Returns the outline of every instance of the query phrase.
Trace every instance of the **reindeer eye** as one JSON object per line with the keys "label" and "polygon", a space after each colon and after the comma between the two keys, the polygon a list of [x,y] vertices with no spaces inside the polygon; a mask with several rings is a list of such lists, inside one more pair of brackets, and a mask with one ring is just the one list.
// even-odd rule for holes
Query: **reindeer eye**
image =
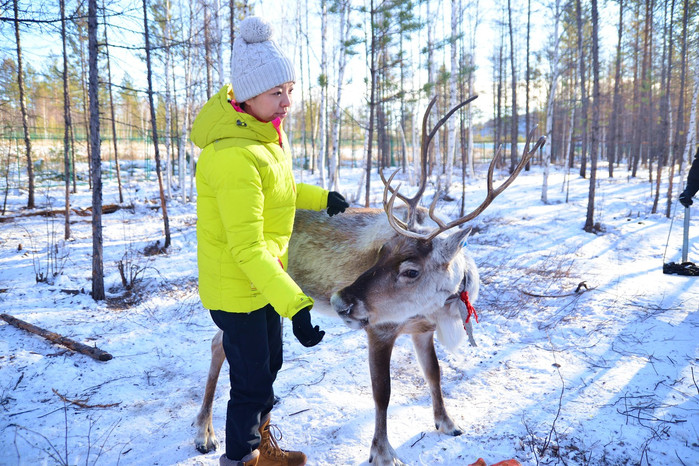
{"label": "reindeer eye", "polygon": [[418,277],[420,273],[419,272],[418,270],[413,269],[409,269],[404,271],[401,273],[402,276],[413,279]]}

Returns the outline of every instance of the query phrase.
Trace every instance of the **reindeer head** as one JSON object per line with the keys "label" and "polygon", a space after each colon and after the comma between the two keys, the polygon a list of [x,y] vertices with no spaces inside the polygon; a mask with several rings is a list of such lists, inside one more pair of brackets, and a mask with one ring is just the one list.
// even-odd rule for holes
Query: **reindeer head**
{"label": "reindeer head", "polygon": [[[529,134],[521,161],[509,178],[497,188],[493,190],[493,171],[501,152],[497,151],[488,171],[486,199],[472,212],[452,222],[443,222],[434,212],[439,193],[435,197],[428,211],[417,206],[426,187],[428,147],[436,132],[456,110],[476,98],[471,97],[449,111],[427,135],[426,129],[429,113],[436,100],[436,96],[430,103],[423,119],[423,132],[421,148],[421,179],[417,193],[412,199],[399,194],[400,185],[394,189],[391,184],[396,172],[387,180],[381,175],[385,186],[383,203],[388,222],[395,231],[395,235],[378,249],[375,264],[363,273],[351,284],[333,294],[331,301],[333,308],[349,327],[358,328],[385,323],[403,323],[414,317],[420,316],[437,325],[440,318],[446,313],[458,318],[458,312],[453,305],[461,291],[468,291],[471,300],[475,300],[478,294],[479,280],[477,268],[471,256],[463,247],[468,230],[457,230],[451,233],[446,232],[475,218],[505,189],[510,185],[536,151],[546,140],[542,137],[530,152],[529,144],[534,132]],[[407,215],[401,220],[394,214],[395,199],[400,199],[407,207]],[[437,225],[436,229],[427,228],[422,224],[428,215]]]}
{"label": "reindeer head", "polygon": [[478,291],[478,274],[474,260],[461,248],[468,231],[463,230],[429,240],[418,239],[396,234],[377,251],[375,264],[359,276],[353,283],[333,294],[330,303],[349,328],[357,328],[389,322],[401,323],[412,317],[420,315],[425,316],[442,308],[449,299],[465,288],[475,298]]}

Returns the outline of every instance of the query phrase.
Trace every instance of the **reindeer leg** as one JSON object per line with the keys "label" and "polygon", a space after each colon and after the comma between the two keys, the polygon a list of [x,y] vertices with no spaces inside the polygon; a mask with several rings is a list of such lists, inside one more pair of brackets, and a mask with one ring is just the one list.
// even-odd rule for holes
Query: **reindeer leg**
{"label": "reindeer leg", "polygon": [[431,331],[422,333],[412,334],[412,338],[418,359],[426,380],[430,388],[436,429],[439,431],[449,435],[456,436],[460,435],[464,432],[459,428],[454,423],[447,413],[444,404],[441,386],[441,373],[434,346],[434,332]]}
{"label": "reindeer leg", "polygon": [[216,450],[219,446],[219,442],[216,438],[212,422],[212,406],[220,370],[225,360],[225,355],[222,344],[223,331],[219,330],[212,340],[211,347],[212,356],[202,405],[194,424],[197,428],[197,433],[195,439],[195,448],[202,453],[207,453],[212,450]]}
{"label": "reindeer leg", "polygon": [[375,429],[370,452],[369,462],[378,466],[395,465],[404,465],[397,457],[397,454],[390,444],[387,437],[387,409],[389,404],[391,392],[390,367],[390,360],[394,344],[398,334],[397,329],[393,328],[386,329],[384,328],[378,329],[367,327],[369,362],[373,396],[375,403]]}

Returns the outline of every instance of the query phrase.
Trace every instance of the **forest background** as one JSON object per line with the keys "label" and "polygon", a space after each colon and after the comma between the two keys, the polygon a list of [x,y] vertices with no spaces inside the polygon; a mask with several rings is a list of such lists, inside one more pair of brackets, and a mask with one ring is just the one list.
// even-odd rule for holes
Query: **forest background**
{"label": "forest background", "polygon": [[116,178],[122,204],[121,179],[136,167],[143,167],[159,185],[166,251],[170,243],[167,202],[191,202],[195,197],[193,176],[198,150],[187,139],[192,120],[205,101],[230,79],[230,49],[240,20],[251,13],[268,17],[283,48],[294,58],[298,77],[294,110],[285,125],[293,147],[295,166],[317,172],[322,186],[336,190],[343,166],[365,168],[356,192],[347,195],[354,204],[370,205],[370,187],[377,170],[398,165],[411,180],[419,168],[422,121],[429,100],[436,95],[429,126],[470,95],[481,95],[472,105],[463,106],[439,131],[427,156],[430,179],[452,197],[453,176],[474,177],[474,164],[489,159],[501,147],[500,166],[514,169],[527,134],[533,131],[549,140],[532,163],[544,166],[541,200],[547,202],[547,175],[550,164],[568,167],[569,173],[591,180],[585,231],[595,232],[594,207],[598,160],[603,160],[609,178],[623,172],[635,178],[640,165],[648,170],[654,210],[670,214],[696,143],[696,111],[699,88],[699,4],[689,0],[587,1],[577,0],[523,1],[499,0],[491,4],[460,0],[282,2],[201,0],[191,2],[154,0],[26,2],[12,0],[1,3],[0,20],[0,170],[5,200],[10,189],[27,190],[27,209],[37,209],[36,188],[63,185],[65,190],[65,240],[70,237],[70,197],[81,186],[93,191],[93,298],[104,297],[101,273],[101,184],[103,177]]}

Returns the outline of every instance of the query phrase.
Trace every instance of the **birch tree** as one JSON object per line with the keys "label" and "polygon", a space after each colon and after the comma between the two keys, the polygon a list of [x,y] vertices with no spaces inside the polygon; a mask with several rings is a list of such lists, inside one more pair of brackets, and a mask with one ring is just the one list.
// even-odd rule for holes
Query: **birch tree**
{"label": "birch tree", "polygon": [[350,0],[341,0],[336,3],[334,9],[339,15],[338,23],[339,23],[339,41],[337,56],[338,61],[337,88],[335,102],[333,106],[333,123],[331,140],[332,142],[332,148],[330,160],[328,189],[336,191],[339,187],[339,165],[341,162],[340,129],[342,121],[342,93],[344,86],[345,72],[348,55],[353,54],[351,47],[356,43],[351,36]]}
{"label": "birch tree", "polygon": [[24,83],[23,61],[20,34],[19,21],[18,0],[13,0],[14,20],[14,28],[16,43],[17,67],[17,81],[18,85],[20,106],[26,155],[28,184],[28,193],[27,208],[32,209],[35,207],[34,179],[31,138],[29,131],[28,116],[26,100],[26,93]]}
{"label": "birch tree", "polygon": [[[476,67],[475,63],[476,49],[476,40],[478,28],[480,21],[480,17],[479,0],[470,2],[470,6],[473,11],[469,16],[470,27],[469,30],[469,48],[468,71],[468,85],[469,93],[475,94],[475,75]],[[468,170],[469,176],[475,177],[474,162],[474,145],[472,117],[473,112],[470,104],[466,109],[468,150],[467,148]]]}
{"label": "birch tree", "polygon": [[678,160],[681,168],[686,157],[679,157],[679,154],[684,152],[682,148],[685,124],[685,97],[687,58],[687,40],[689,21],[689,0],[684,0],[683,5],[682,28],[681,38],[680,65],[680,74],[679,97],[677,107],[677,123],[673,140],[673,153],[680,159]]}
{"label": "birch tree", "polygon": [[319,172],[319,183],[321,187],[326,187],[325,168],[327,141],[326,127],[327,123],[327,114],[326,110],[327,102],[328,74],[326,45],[327,39],[327,25],[328,19],[327,4],[327,0],[321,0],[321,73],[319,77],[320,94],[319,111],[319,146],[317,156],[317,165]]}
{"label": "birch tree", "polygon": [[510,44],[511,85],[512,102],[511,105],[511,127],[510,142],[511,146],[510,173],[512,173],[517,165],[518,153],[518,121],[517,98],[517,78],[514,39],[514,29],[512,15],[512,9],[511,0],[508,0],[508,24]]}
{"label": "birch tree", "polygon": [[692,102],[690,108],[690,114],[687,137],[684,149],[683,160],[687,162],[683,164],[684,168],[682,172],[682,180],[687,180],[687,173],[692,163],[692,155],[697,142],[696,128],[697,124],[697,107],[699,99],[699,53],[695,53],[694,84]]}
{"label": "birch tree", "polygon": [[[451,34],[449,38],[450,48],[451,71],[449,79],[449,108],[454,108],[458,103],[457,83],[461,76],[458,64],[458,34],[462,16],[460,9],[460,2],[457,0],[451,0]],[[456,118],[450,118],[447,123],[446,178],[444,193],[447,194],[452,182],[452,178],[456,143]]]}
{"label": "birch tree", "polygon": [[550,59],[550,74],[546,110],[546,124],[545,133],[548,143],[544,145],[543,152],[543,176],[541,197],[542,203],[548,203],[548,177],[550,169],[551,153],[554,145],[553,124],[556,95],[560,73],[560,57],[559,53],[561,38],[559,31],[561,13],[560,0],[555,0],[553,16],[554,23],[553,46],[553,50]]}
{"label": "birch tree", "polygon": [[622,94],[621,90],[622,78],[622,46],[623,28],[624,6],[624,0],[619,0],[619,16],[617,34],[617,40],[615,64],[614,92],[612,109],[609,120],[609,127],[607,137],[607,148],[608,172],[610,178],[613,177],[614,165],[620,156],[618,156],[620,140],[620,120],[622,109]]}

